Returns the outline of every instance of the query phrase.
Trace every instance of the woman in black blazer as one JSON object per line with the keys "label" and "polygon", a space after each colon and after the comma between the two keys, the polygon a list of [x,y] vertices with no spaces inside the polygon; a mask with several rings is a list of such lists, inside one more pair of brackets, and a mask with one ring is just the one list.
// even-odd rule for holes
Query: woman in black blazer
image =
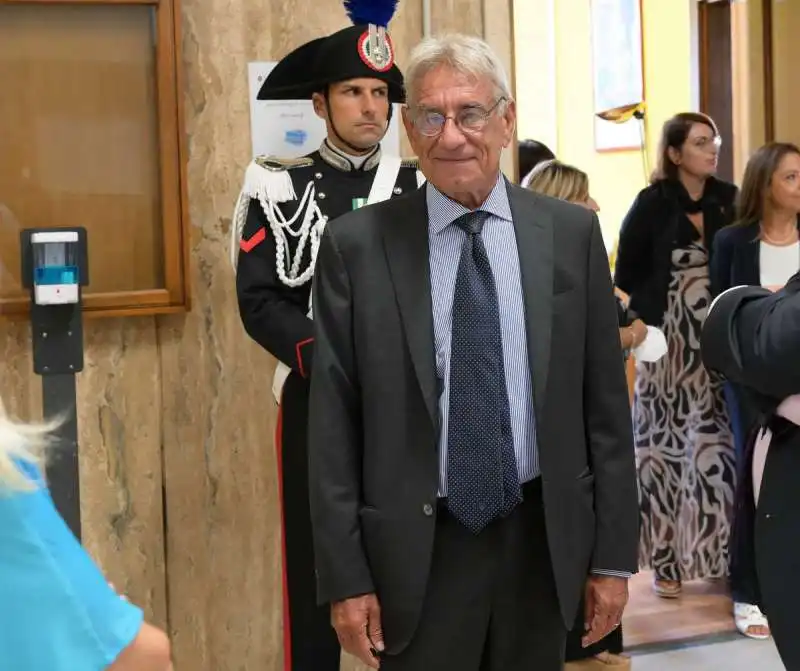
{"label": "woman in black blazer", "polygon": [[800,373],[800,273],[791,278],[784,288],[774,293],[762,287],[739,287],[728,290],[717,298],[710,311],[702,332],[702,354],[706,366],[723,374],[730,380],[747,389],[760,411],[757,439],[751,466],[741,484],[747,493],[745,512],[749,514],[755,532],[750,535],[758,602],[769,618],[773,636],[785,667],[790,670],[800,669],[800,639],[797,635],[797,604],[800,599],[800,488]]}
{"label": "woman in black blazer", "polygon": [[[743,179],[736,224],[723,229],[716,235],[710,269],[713,294],[718,295],[733,286],[749,285],[775,289],[782,287],[800,268],[800,242],[798,238],[798,215],[800,211],[800,148],[788,143],[771,143],[758,149],[748,161]],[[768,638],[769,631],[766,619],[755,604],[756,596],[747,568],[751,559],[746,556],[751,530],[747,516],[739,515],[737,506],[730,542],[730,579],[736,627],[741,633],[752,638]],[[729,380],[724,387],[734,434],[739,480],[743,478],[750,462],[747,445],[753,446],[748,437],[758,421],[759,411],[749,394]]]}
{"label": "woman in black blazer", "polygon": [[735,224],[724,229],[715,236],[711,267],[712,292],[716,295],[733,286],[752,285],[774,289],[781,288],[800,266],[800,252],[793,254],[799,245],[798,234],[800,207],[800,148],[791,143],[770,143],[757,150],[749,160],[745,170]]}
{"label": "woman in black blazer", "polygon": [[733,220],[736,186],[714,178],[721,139],[713,121],[704,114],[682,113],[669,120],[663,128],[658,169],[649,186],[640,192],[622,224],[615,270],[615,284],[630,296],[630,308],[649,325],[660,327],[668,342],[668,355],[654,363],[637,362],[633,418],[640,486],[641,520],[640,566],[654,570],[654,591],[663,598],[679,597],[683,580],[727,577],[727,541],[735,482],[734,446],[721,385],[711,381],[702,364],[699,349],[700,328],[711,298],[708,262],[715,234]]}

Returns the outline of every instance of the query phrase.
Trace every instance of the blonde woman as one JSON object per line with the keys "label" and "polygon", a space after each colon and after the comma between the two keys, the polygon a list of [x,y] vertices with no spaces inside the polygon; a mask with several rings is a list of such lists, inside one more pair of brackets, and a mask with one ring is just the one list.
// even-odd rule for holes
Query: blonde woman
{"label": "blonde woman", "polygon": [[26,425],[10,420],[0,402],[0,649],[2,653],[1,668],[17,671],[167,671],[171,669],[169,643],[164,633],[143,621],[143,612],[116,593],[60,517],[53,504],[42,475],[53,425]]}
{"label": "blonde woman", "polygon": [[[538,164],[530,173],[527,182],[527,188],[538,193],[572,202],[598,212],[599,208],[589,191],[589,180],[587,174],[575,167],[553,159]],[[565,661],[569,664],[593,657],[598,657],[608,669],[622,669],[629,668],[630,660],[620,655],[623,647],[621,626],[617,628],[594,645],[584,648],[581,640],[583,633],[584,614],[582,604],[575,625],[567,638]],[[641,344],[647,335],[646,325],[640,320],[631,317],[621,299],[617,298],[621,345],[625,353]]]}
{"label": "blonde woman", "polygon": [[[595,211],[599,211],[598,203],[590,196],[588,174],[575,167],[555,159],[538,163],[527,177],[527,188],[542,194],[577,204]],[[617,295],[617,302],[621,344],[626,354],[643,342],[647,335],[647,327],[642,321],[630,314],[622,300]]]}

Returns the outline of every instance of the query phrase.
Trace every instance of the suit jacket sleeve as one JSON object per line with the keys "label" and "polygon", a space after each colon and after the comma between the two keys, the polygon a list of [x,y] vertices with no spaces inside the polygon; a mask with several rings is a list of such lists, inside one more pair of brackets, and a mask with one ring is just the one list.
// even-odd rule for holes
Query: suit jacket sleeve
{"label": "suit jacket sleeve", "polygon": [[314,293],[316,346],[311,386],[309,421],[309,489],[319,603],[323,604],[373,592],[374,586],[362,543],[358,510],[361,504],[362,438],[353,328],[353,307],[350,280],[331,227],[327,226],[321,241],[314,278]]}
{"label": "suit jacket sleeve", "polygon": [[310,373],[313,349],[313,322],[308,317],[307,293],[301,289],[286,286],[278,279],[276,268],[276,243],[258,199],[251,199],[243,232],[236,277],[237,296],[241,320],[248,335],[279,360],[305,377]]}
{"label": "suit jacket sleeve", "polygon": [[584,408],[587,438],[595,480],[596,543],[591,568],[604,572],[636,573],[637,567],[638,526],[638,502],[632,430],[627,385],[620,346],[617,316],[607,256],[597,218],[594,214],[588,261],[588,312],[585,343]]}
{"label": "suit jacket sleeve", "polygon": [[712,306],[703,329],[701,343],[703,360],[706,366],[721,373],[732,381],[743,385],[762,395],[777,399],[800,393],[800,292],[790,279],[790,285],[776,293],[757,287],[737,287],[722,295]]}

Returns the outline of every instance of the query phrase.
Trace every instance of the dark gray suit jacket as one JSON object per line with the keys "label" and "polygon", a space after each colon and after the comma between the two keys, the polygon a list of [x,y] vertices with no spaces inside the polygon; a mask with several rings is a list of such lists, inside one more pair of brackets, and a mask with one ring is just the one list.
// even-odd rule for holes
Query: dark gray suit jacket
{"label": "dark gray suit jacket", "polygon": [[[428,219],[424,187],[408,195],[354,211],[329,223],[320,246],[314,280],[315,359],[311,378],[310,441],[310,496],[320,604],[375,591],[380,599],[387,652],[400,652],[412,638],[423,604],[436,527],[438,410],[428,253]],[[596,215],[583,208],[508,185],[521,268],[548,541],[564,623],[571,627],[589,568],[637,571],[638,513],[630,412],[608,261]]]}

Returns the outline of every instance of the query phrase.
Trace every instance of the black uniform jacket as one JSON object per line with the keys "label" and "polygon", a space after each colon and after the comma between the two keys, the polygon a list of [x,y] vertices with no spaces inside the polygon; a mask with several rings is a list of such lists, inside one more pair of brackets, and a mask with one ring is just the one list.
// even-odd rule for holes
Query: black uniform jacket
{"label": "black uniform jacket", "polygon": [[[292,287],[280,277],[277,249],[280,243],[284,246],[283,274],[290,275],[293,261],[298,255],[297,276],[301,276],[313,264],[315,253],[314,234],[298,234],[307,215],[311,216],[311,228],[320,221],[333,219],[366,203],[376,174],[380,156],[378,151],[357,169],[344,157],[323,144],[320,150],[300,159],[255,159],[258,167],[275,177],[289,175],[297,198],[279,203],[262,202],[257,198],[250,198],[240,243],[236,276],[237,296],[241,319],[248,334],[271,354],[301,376],[306,377],[310,374],[313,349],[313,321],[308,317],[312,275]],[[392,193],[393,197],[418,189],[416,160],[404,160],[401,166]],[[264,204],[277,209],[275,218],[291,222],[289,227],[271,224],[265,212]],[[313,186],[313,199],[304,198],[309,185]],[[287,241],[282,244],[276,236],[276,232]]]}

